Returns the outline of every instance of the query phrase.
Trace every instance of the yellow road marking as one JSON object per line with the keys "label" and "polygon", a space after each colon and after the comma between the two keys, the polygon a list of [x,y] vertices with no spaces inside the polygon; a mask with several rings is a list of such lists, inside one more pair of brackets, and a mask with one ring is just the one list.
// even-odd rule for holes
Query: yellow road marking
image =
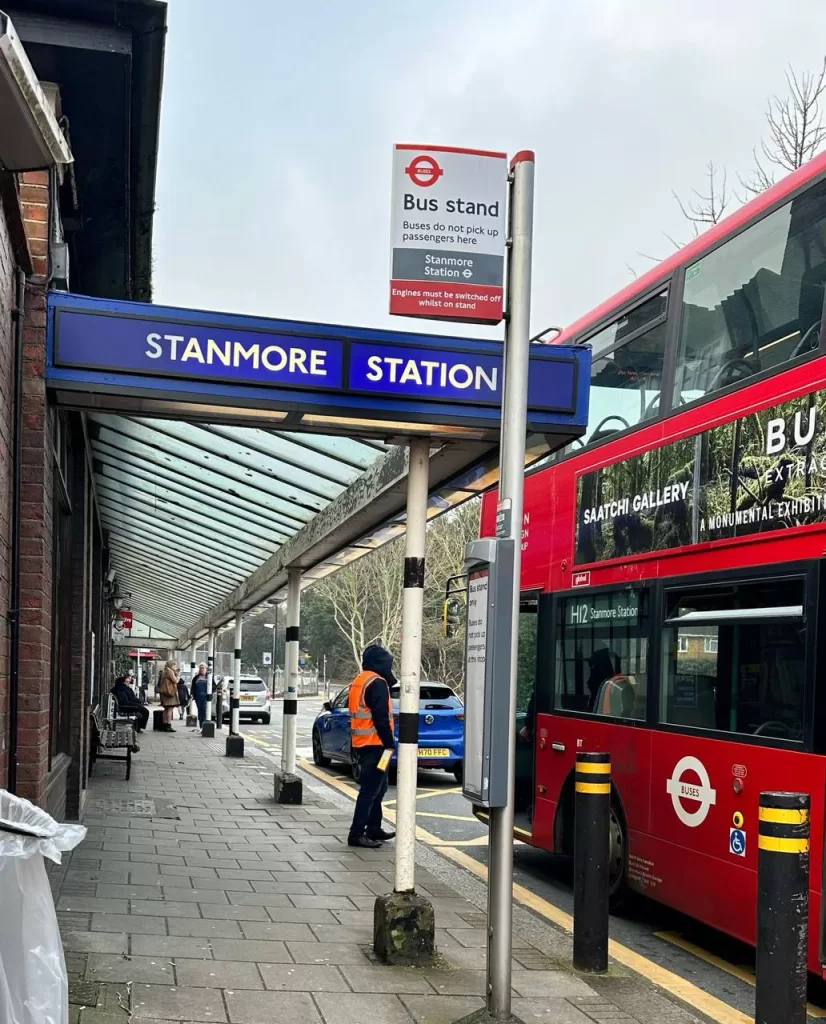
{"label": "yellow road marking", "polygon": [[[658,985],[720,1024],[753,1024],[753,1018],[732,1007],[671,971],[651,961],[615,940],[609,939],[609,954],[618,962]],[[460,845],[482,845],[487,843],[488,835],[460,843],[441,840],[417,826],[416,837],[432,847],[438,848],[441,854],[486,882],[488,873],[485,866],[456,847]],[[568,932],[573,932],[573,917],[521,885],[514,882],[513,891],[516,900]],[[303,761],[299,763],[304,770],[351,797],[352,792],[337,779],[322,772],[312,763]],[[812,1016],[825,1016],[824,1012],[816,1009]],[[388,819],[395,821],[395,813],[387,811]]]}
{"label": "yellow road marking", "polygon": [[[441,839],[417,825],[416,830],[416,837],[424,843],[432,847],[479,846],[487,845],[488,839],[487,834],[468,840],[451,841]],[[310,774],[331,785],[353,800],[353,789],[346,785],[343,781],[320,770],[312,763],[305,761],[300,761],[299,766]],[[395,811],[384,804],[385,816],[391,821],[395,822]]]}
{"label": "yellow road marking", "polygon": [[417,811],[417,817],[429,817],[470,822],[477,822],[477,819],[473,816],[468,816],[449,814],[434,812],[425,812]]}
{"label": "yellow road marking", "polygon": [[[730,1006],[723,1001],[614,940],[609,940],[609,953],[615,960],[645,977],[721,1024],[753,1024],[753,1018]],[[573,931],[573,918],[569,914],[554,906],[521,885],[514,883],[514,897],[518,901],[569,932]],[[465,868],[487,882],[487,868],[462,851],[445,848],[440,851],[444,856]]]}
{"label": "yellow road marking", "polygon": [[[695,944],[685,939],[679,933],[666,931],[654,933],[655,937],[659,938],[688,952],[715,967],[753,986],[756,984],[754,972],[751,968],[735,965],[723,959]],[[807,1015],[817,1018],[826,1018],[826,1010],[809,1003],[807,1007]]]}

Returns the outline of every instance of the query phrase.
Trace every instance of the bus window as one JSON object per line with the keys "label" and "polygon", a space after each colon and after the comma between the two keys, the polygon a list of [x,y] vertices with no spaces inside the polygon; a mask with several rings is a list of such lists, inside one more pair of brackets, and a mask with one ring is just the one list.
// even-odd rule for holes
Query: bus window
{"label": "bus window", "polygon": [[803,702],[803,682],[805,675],[804,581],[798,577],[741,584],[669,591],[666,595],[666,620],[663,639],[663,684],[661,703],[661,721],[670,724],[802,742]]}
{"label": "bus window", "polygon": [[555,686],[555,707],[641,721],[645,719],[648,671],[648,638],[647,591],[625,590],[575,595],[558,600],[558,641],[556,645]]}
{"label": "bus window", "polygon": [[826,184],[824,180],[686,269],[674,405],[689,402],[818,348],[826,275]]}
{"label": "bus window", "polygon": [[667,291],[663,291],[585,341],[592,346],[592,358],[589,421],[582,443],[586,445],[626,429],[656,414],[658,408],[664,352]]}

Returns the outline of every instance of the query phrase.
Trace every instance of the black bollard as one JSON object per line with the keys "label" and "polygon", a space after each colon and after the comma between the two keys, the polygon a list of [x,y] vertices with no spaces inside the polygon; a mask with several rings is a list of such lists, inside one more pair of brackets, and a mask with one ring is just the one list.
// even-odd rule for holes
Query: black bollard
{"label": "black bollard", "polygon": [[809,876],[809,794],[788,792],[761,792],[759,803],[758,869],[755,1024],[805,1024],[807,997],[808,896]]}
{"label": "black bollard", "polygon": [[577,970],[605,973],[608,968],[610,805],[611,779],[610,753],[577,753],[575,773],[574,905],[573,964]]}

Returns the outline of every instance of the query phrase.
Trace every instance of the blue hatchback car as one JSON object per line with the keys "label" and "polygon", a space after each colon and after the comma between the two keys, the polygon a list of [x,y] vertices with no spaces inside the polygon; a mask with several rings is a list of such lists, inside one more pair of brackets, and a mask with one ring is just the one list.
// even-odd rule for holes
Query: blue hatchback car
{"label": "blue hatchback car", "polygon": [[[462,780],[464,749],[464,704],[450,687],[438,682],[422,681],[420,687],[418,768],[423,769],[441,769],[453,773],[458,782]],[[348,707],[349,685],[340,691],[332,701],[326,702],[314,723],[312,733],[313,758],[316,765],[324,767],[335,761],[351,764],[354,778],[358,779],[358,764],[352,760],[350,741],[350,717]],[[396,740],[398,736],[399,687],[391,688],[391,698],[394,710]],[[395,753],[388,772],[390,781],[395,782]]]}

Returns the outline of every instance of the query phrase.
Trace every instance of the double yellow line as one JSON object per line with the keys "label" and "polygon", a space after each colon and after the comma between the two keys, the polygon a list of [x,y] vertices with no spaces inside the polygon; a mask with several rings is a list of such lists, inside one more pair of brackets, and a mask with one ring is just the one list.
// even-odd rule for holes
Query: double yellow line
{"label": "double yellow line", "polygon": [[[639,974],[720,1024],[753,1024],[753,1018],[618,942],[609,939],[609,954],[613,959]],[[486,882],[488,877],[487,867],[456,847],[460,845],[486,845],[488,837],[484,835],[477,840],[458,842],[442,840],[418,826],[416,830],[417,837],[445,857]],[[513,889],[514,899],[566,931],[573,932],[573,917],[540,897],[530,890],[514,882]],[[354,791],[340,780],[328,775],[309,762],[301,761],[300,768],[353,799]],[[392,810],[387,807],[385,814],[391,820],[396,820]]]}

